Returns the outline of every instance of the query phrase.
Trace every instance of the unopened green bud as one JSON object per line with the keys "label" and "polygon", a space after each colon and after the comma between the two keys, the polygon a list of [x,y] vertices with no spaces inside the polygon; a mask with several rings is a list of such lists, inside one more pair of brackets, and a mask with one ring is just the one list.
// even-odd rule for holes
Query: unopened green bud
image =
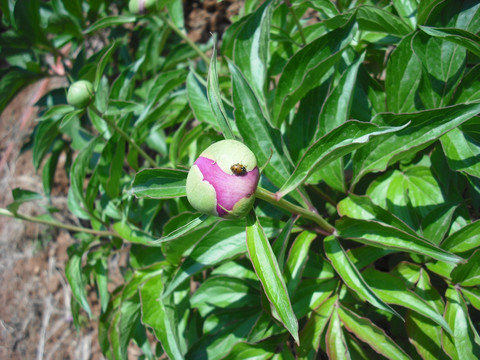
{"label": "unopened green bud", "polygon": [[129,3],[129,11],[134,14],[138,14],[142,15],[147,13],[149,11],[155,9],[157,4],[157,0],[130,0]]}
{"label": "unopened green bud", "polygon": [[71,85],[68,91],[67,96],[67,101],[69,104],[78,108],[83,108],[89,105],[94,96],[94,89],[92,83],[88,81],[84,80],[79,80]]}

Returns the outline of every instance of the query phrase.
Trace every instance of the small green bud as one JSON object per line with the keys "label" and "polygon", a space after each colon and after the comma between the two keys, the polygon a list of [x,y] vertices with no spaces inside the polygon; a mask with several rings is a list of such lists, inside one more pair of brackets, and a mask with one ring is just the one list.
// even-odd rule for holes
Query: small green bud
{"label": "small green bud", "polygon": [[147,13],[147,11],[149,11],[155,9],[157,4],[157,0],[130,0],[129,3],[129,11],[134,14],[138,14],[143,15]]}
{"label": "small green bud", "polygon": [[253,205],[259,178],[259,171],[255,156],[251,150],[241,142],[233,140],[224,140],[215,143],[202,152],[188,173],[186,185],[187,199],[196,210],[206,214],[228,218],[241,218],[249,212]]}
{"label": "small green bud", "polygon": [[71,85],[68,91],[67,96],[67,101],[69,104],[78,108],[83,108],[89,105],[94,96],[94,91],[92,83],[88,81],[84,80],[79,80]]}

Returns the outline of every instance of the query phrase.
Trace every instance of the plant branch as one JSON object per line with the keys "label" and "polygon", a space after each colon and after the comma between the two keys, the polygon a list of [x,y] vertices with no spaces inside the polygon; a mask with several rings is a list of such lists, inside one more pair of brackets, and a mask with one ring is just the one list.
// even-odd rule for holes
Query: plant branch
{"label": "plant branch", "polygon": [[330,234],[334,232],[335,228],[331,225],[321,216],[317,213],[307,209],[303,208],[292,203],[284,199],[277,200],[272,192],[260,187],[258,187],[256,191],[256,195],[257,197],[270,203],[275,206],[277,206],[294,214],[297,214],[305,218],[313,221],[317,224],[324,230]]}
{"label": "plant branch", "polygon": [[96,230],[72,225],[64,224],[60,222],[52,220],[47,219],[43,219],[23,214],[10,212],[9,210],[0,207],[0,215],[6,216],[36,223],[42,224],[59,228],[71,231],[77,232],[81,232],[103,237],[110,236],[120,237],[118,234],[112,231]]}
{"label": "plant branch", "polygon": [[207,65],[209,65],[210,61],[210,60],[200,48],[183,32],[169,19],[161,13],[158,13],[158,16],[176,33],[186,42],[187,42],[190,47],[202,58]]}
{"label": "plant branch", "polygon": [[303,29],[297,16],[289,0],[285,0],[286,4],[297,26],[300,36],[301,37],[303,46],[306,46],[307,44],[306,38],[304,34]]}
{"label": "plant branch", "polygon": [[90,104],[89,107],[93,112],[103,120],[111,127],[117,132],[148,161],[151,167],[157,167],[155,160],[150,157],[139,145],[120,128],[117,124],[106,117],[104,117],[102,113],[92,104]]}

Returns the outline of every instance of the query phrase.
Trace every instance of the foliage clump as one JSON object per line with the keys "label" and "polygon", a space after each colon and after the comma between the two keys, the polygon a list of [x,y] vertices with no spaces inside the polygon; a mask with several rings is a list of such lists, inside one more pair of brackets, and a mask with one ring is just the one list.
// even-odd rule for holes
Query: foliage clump
{"label": "foliage clump", "polygon": [[[116,1],[2,1],[2,61],[9,66],[1,72],[1,110],[23,85],[52,73],[51,56],[61,63],[71,84],[86,79],[96,95],[73,103],[66,88],[46,94],[32,146],[35,168],[42,167],[45,197],[49,197],[59,156],[65,153],[70,182],[68,202],[70,212],[82,221],[83,227],[59,223],[51,215],[55,210],[52,206],[39,218],[19,213],[19,205],[43,196],[16,188],[13,203],[0,214],[48,224],[75,232],[75,244],[70,247],[66,275],[73,293],[72,314],[77,327],[85,315],[99,320],[99,342],[106,358],[126,359],[129,342],[135,342],[149,359],[164,354],[171,359],[316,358],[474,359],[480,356],[479,318],[480,202],[480,40],[480,4],[476,1],[350,1],[282,2],[274,0],[247,2],[220,40],[213,36],[208,44],[194,44],[186,34],[181,0],[155,3],[157,12],[137,15]],[[255,203],[244,219],[227,220],[198,213],[187,201],[187,172],[207,146],[224,139],[240,141],[251,150],[261,168]],[[129,253],[123,284],[110,293],[108,265],[120,250]],[[85,290],[92,285],[98,292],[102,313],[93,314]],[[147,333],[155,334],[154,352]],[[230,176],[244,172],[240,166]],[[243,158],[228,166],[242,165]],[[104,42],[98,51],[94,41]]]}

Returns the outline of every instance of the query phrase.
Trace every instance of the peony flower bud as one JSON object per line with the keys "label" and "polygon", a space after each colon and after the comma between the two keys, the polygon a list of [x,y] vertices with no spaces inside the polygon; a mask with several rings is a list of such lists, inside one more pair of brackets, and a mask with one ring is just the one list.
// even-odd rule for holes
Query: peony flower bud
{"label": "peony flower bud", "polygon": [[157,0],[130,0],[129,3],[129,11],[134,14],[138,14],[143,15],[147,13],[147,11],[154,9],[156,6]]}
{"label": "peony flower bud", "polygon": [[84,80],[79,80],[72,84],[69,89],[67,93],[67,101],[69,104],[78,108],[83,108],[87,106],[94,97],[94,91],[92,83],[88,81]]}
{"label": "peony flower bud", "polygon": [[223,140],[213,144],[203,151],[193,165],[188,174],[186,184],[187,198],[191,205],[197,210],[203,213],[228,218],[239,218],[244,216],[249,212],[253,205],[259,177],[259,171],[255,156],[251,150],[241,142],[233,140]]}

